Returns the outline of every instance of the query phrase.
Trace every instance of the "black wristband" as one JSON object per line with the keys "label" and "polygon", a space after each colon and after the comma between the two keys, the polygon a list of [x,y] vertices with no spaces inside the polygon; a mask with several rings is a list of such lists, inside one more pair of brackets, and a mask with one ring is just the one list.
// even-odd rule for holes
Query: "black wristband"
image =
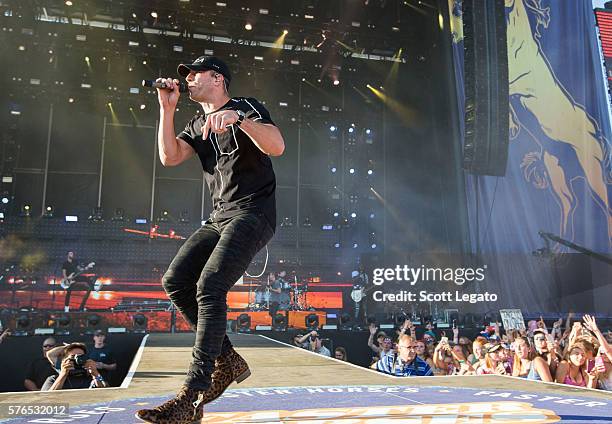
{"label": "black wristband", "polygon": [[245,115],[244,112],[240,111],[236,111],[236,112],[238,115],[238,119],[235,124],[235,125],[240,126],[244,120],[245,119]]}

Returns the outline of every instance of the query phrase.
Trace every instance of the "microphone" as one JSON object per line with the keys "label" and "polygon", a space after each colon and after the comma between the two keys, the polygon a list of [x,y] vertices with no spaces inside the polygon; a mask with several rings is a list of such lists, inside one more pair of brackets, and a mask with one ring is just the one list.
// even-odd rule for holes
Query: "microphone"
{"label": "microphone", "polygon": [[[142,86],[144,87],[148,87],[166,89],[167,87],[165,83],[161,82],[157,82],[153,80],[142,80]],[[188,88],[186,83],[182,82],[179,82],[179,92],[184,93],[184,92],[188,92]]]}

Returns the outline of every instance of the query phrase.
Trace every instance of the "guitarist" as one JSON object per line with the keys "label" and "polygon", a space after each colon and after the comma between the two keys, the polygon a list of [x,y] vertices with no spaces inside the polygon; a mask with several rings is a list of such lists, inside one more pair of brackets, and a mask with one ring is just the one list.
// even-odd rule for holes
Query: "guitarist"
{"label": "guitarist", "polygon": [[77,264],[75,252],[69,251],[67,254],[67,259],[62,265],[62,287],[66,288],[65,304],[64,309],[65,312],[69,312],[70,298],[73,290],[77,287],[86,288],[86,293],[83,298],[79,308],[80,311],[84,310],[85,305],[94,286],[95,278],[78,275],[82,272],[93,267],[93,263],[91,263],[85,267],[82,267]]}
{"label": "guitarist", "polygon": [[368,276],[361,265],[358,270],[352,271],[351,277],[353,286],[350,295],[354,303],[353,312],[354,317],[357,322],[364,322],[367,315],[367,300],[366,298],[370,288],[368,285]]}

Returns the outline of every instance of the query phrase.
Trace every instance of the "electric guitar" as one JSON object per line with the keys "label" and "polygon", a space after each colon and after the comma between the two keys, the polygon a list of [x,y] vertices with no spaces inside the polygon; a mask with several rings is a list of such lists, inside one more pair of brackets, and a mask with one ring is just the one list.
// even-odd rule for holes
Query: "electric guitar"
{"label": "electric guitar", "polygon": [[352,300],[356,303],[359,303],[375,286],[368,287],[368,288],[362,286],[359,288],[354,288],[351,292],[350,296]]}
{"label": "electric guitar", "polygon": [[76,278],[85,272],[91,269],[95,266],[95,262],[91,262],[85,267],[76,272],[71,273],[70,275],[65,278],[62,278],[60,284],[62,288],[67,289],[74,283]]}

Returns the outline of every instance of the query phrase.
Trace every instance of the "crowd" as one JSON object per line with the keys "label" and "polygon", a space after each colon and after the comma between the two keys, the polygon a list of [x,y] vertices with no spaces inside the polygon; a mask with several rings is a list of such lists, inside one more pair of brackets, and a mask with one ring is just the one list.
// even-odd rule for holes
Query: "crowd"
{"label": "crowd", "polygon": [[[612,332],[603,333],[592,316],[584,315],[581,321],[572,321],[573,315],[569,313],[564,326],[562,317],[548,329],[543,319],[528,322],[524,329],[503,331],[500,324],[485,327],[473,340],[461,334],[458,328],[452,327],[452,334],[435,330],[431,324],[427,324],[418,338],[416,326],[408,319],[391,335],[379,330],[374,323],[369,326],[370,333],[367,344],[373,353],[371,368],[394,376],[420,376],[503,375],[589,388],[612,391]],[[24,387],[28,390],[57,390],[69,388],[97,388],[110,386],[112,372],[118,367],[113,354],[106,343],[106,334],[98,329],[93,336],[93,344],[89,347],[82,343],[59,344],[51,337],[44,340],[41,356],[32,360],[25,371]],[[293,336],[292,345],[329,357],[344,361],[348,361],[346,348],[340,346],[333,348],[332,340],[321,338],[316,330]],[[3,332],[0,341],[9,333]]]}
{"label": "crowd", "polygon": [[443,331],[438,335],[429,323],[422,337],[417,338],[417,331],[412,322],[406,320],[393,339],[371,323],[368,345],[375,354],[370,368],[397,376],[415,376],[482,375],[489,374],[504,375],[604,390],[612,391],[612,348],[612,334],[609,330],[606,335],[598,328],[595,318],[588,315],[583,316],[582,321],[573,322],[571,313],[567,318],[564,329],[562,318],[555,322],[549,331],[543,319],[528,322],[525,330],[509,330],[503,333],[500,325],[488,326],[473,340],[461,335],[458,328],[452,328],[452,340]]}

